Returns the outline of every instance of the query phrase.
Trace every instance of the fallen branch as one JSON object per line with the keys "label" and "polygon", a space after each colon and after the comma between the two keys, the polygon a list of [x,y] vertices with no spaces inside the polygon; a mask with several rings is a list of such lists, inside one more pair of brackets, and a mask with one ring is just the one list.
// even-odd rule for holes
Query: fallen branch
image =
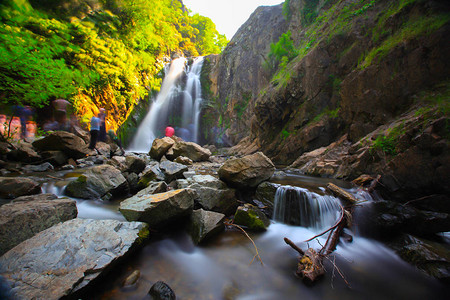
{"label": "fallen branch", "polygon": [[242,231],[245,235],[252,243],[255,249],[256,253],[253,257],[249,265],[251,265],[256,257],[258,258],[262,266],[263,265],[264,265],[262,260],[260,256],[257,248],[255,243],[254,242],[244,229],[238,225],[231,223],[224,222],[224,225],[228,226],[232,226],[237,228]]}
{"label": "fallen branch", "polygon": [[309,239],[304,241],[304,242],[308,242],[314,239],[323,235],[331,230],[332,230],[338,226],[342,221],[344,217],[345,213],[345,210],[342,205],[339,205],[341,209],[341,215],[339,219],[333,226],[321,233]]}
{"label": "fallen branch", "polygon": [[349,193],[345,191],[341,188],[332,183],[328,183],[327,185],[327,189],[331,191],[334,195],[340,198],[353,204],[357,203],[358,201],[356,198]]}

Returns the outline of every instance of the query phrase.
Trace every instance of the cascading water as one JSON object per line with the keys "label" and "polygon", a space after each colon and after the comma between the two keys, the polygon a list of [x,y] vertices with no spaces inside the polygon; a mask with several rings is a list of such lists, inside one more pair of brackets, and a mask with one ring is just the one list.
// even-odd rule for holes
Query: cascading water
{"label": "cascading water", "polygon": [[[156,138],[164,136],[164,128],[169,124],[176,127],[175,134],[184,140],[198,142],[198,137],[199,117],[201,106],[201,93],[200,74],[203,62],[203,57],[196,57],[190,69],[186,70],[187,58],[179,58],[172,61],[168,73],[164,79],[162,85],[161,90],[152,104],[149,111],[140,126],[127,151],[145,153],[150,150],[153,140]],[[184,89],[182,87],[184,82],[186,83]],[[186,74],[185,79],[182,75]]]}
{"label": "cascading water", "polygon": [[336,222],[340,212],[339,200],[333,196],[325,195],[320,195],[303,188],[286,185],[278,187],[275,195],[273,219],[276,221],[291,225],[296,225],[318,229],[332,226]]}

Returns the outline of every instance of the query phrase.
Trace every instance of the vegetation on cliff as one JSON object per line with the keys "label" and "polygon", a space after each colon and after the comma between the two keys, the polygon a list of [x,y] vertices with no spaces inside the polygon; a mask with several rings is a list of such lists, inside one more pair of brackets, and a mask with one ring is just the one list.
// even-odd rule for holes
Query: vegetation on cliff
{"label": "vegetation on cliff", "polygon": [[213,22],[208,18],[196,14],[191,16],[181,1],[162,0],[126,1],[106,0],[78,1],[61,0],[55,1],[19,0],[7,0],[0,3],[0,99],[3,111],[11,104],[29,105],[35,108],[47,108],[51,101],[58,98],[64,98],[70,101],[76,114],[85,122],[102,107],[108,110],[107,127],[115,129],[126,119],[139,100],[153,90],[158,90],[162,79],[158,75],[164,64],[164,60],[175,52],[189,56],[206,55],[220,52],[227,43],[225,36],[218,33]]}

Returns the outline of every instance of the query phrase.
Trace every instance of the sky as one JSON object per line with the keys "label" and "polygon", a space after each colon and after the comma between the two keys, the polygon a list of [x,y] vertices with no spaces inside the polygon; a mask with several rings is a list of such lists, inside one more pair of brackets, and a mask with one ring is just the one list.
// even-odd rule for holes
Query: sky
{"label": "sky", "polygon": [[220,34],[225,34],[229,41],[242,24],[245,23],[258,6],[276,5],[284,2],[284,0],[183,0],[184,5],[194,13],[199,13],[199,14],[210,18],[215,24],[217,29]]}

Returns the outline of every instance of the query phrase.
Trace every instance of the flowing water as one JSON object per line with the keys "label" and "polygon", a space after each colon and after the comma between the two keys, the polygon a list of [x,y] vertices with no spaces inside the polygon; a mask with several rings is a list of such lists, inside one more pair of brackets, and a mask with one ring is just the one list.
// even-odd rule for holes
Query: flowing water
{"label": "flowing water", "polygon": [[[306,285],[294,275],[297,263],[297,253],[283,242],[283,238],[287,237],[305,250],[308,246],[319,250],[326,241],[326,235],[307,243],[301,243],[335,223],[340,210],[336,198],[325,195],[324,188],[330,180],[294,175],[287,175],[283,178],[274,178],[278,182],[289,182],[289,186],[283,185],[277,193],[277,200],[274,219],[265,233],[249,233],[257,248],[264,265],[254,258],[255,249],[251,241],[239,231],[228,230],[201,246],[195,246],[188,235],[182,230],[151,239],[147,245],[137,252],[110,275],[104,279],[102,284],[90,295],[88,299],[148,299],[147,292],[156,281],[162,280],[172,287],[179,299],[333,299],[446,299],[446,293],[450,290],[437,280],[427,277],[399,258],[396,254],[381,243],[358,234],[358,220],[352,227],[353,243],[341,242],[329,260],[324,261],[327,272],[324,278],[311,287]],[[117,211],[119,201],[111,202],[84,200],[77,200],[80,218],[110,219],[124,219]],[[314,216],[296,225],[289,225],[277,215],[286,199],[282,196],[291,193],[289,201],[303,202]],[[356,208],[355,214],[365,210],[370,206],[371,197],[363,191],[352,189],[347,190],[366,202]],[[61,195],[62,188],[71,178],[70,174],[66,174],[64,181],[49,183],[44,186],[45,190]],[[131,287],[122,287],[123,280],[136,269],[142,273],[137,284]],[[344,182],[335,182],[344,188],[349,186]],[[301,210],[305,205],[299,205],[294,208]],[[340,274],[350,283],[348,287]]]}
{"label": "flowing water", "polygon": [[171,125],[175,127],[175,134],[187,141],[197,142],[198,138],[199,124],[199,118],[202,100],[201,93],[200,74],[203,62],[203,57],[196,57],[191,66],[187,66],[187,58],[178,58],[172,61],[165,77],[162,83],[161,89],[156,98],[152,103],[149,111],[139,127],[136,134],[127,150],[131,152],[148,153],[154,139],[163,137],[166,126]]}

